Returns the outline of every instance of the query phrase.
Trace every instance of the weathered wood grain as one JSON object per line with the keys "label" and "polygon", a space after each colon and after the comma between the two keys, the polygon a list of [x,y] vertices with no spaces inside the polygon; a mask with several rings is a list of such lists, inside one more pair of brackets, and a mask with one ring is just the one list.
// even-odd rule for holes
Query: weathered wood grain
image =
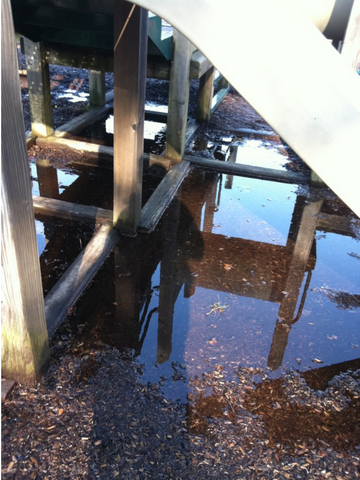
{"label": "weathered wood grain", "polygon": [[147,233],[152,232],[155,228],[165,210],[175,195],[184,178],[185,178],[189,171],[191,165],[186,161],[182,161],[173,167],[164,178],[143,208],[141,214],[141,221],[139,225],[139,230]]}
{"label": "weathered wood grain", "polygon": [[14,33],[11,9],[9,0],[4,0],[1,4],[1,46],[2,58],[1,81],[1,122],[2,134],[1,151],[2,155],[1,170],[2,179],[1,198],[1,226],[2,230],[1,241],[2,266],[1,273],[2,299],[2,319],[1,338],[2,374],[7,378],[23,382],[32,382],[38,379],[49,360],[48,337],[44,312],[44,303],[33,212],[24,123],[22,113],[17,54],[14,39]]}
{"label": "weathered wood grain", "polygon": [[103,225],[65,273],[45,298],[45,311],[49,334],[52,336],[64,318],[68,310],[76,301],[108,256],[118,240],[120,236],[119,232],[113,228],[111,222]]}
{"label": "weathered wood grain", "polygon": [[24,43],[27,66],[27,74],[29,89],[29,99],[31,115],[31,128],[33,133],[39,136],[46,137],[53,134],[53,125],[50,86],[49,65],[45,59],[45,51],[44,46],[41,42],[37,43],[33,42],[28,39],[24,39]]}
{"label": "weathered wood grain", "polygon": [[82,221],[96,223],[106,223],[112,221],[113,212],[112,211],[93,206],[88,206],[60,200],[57,199],[34,196],[33,197],[34,212],[77,221]]}
{"label": "weathered wood grain", "polygon": [[89,72],[89,82],[90,104],[92,106],[105,106],[105,72],[91,69]]}
{"label": "weathered wood grain", "polygon": [[69,135],[75,135],[82,130],[88,126],[94,124],[98,120],[113,110],[111,106],[106,105],[99,107],[95,107],[81,115],[73,119],[56,129],[54,135],[59,138],[65,137]]}
{"label": "weathered wood grain", "polygon": [[209,121],[211,113],[213,95],[214,87],[214,78],[215,70],[213,66],[200,78],[199,93],[196,114],[196,120],[201,122],[202,121]]}
{"label": "weathered wood grain", "polygon": [[223,173],[241,176],[271,180],[283,183],[293,183],[304,184],[309,182],[309,177],[303,174],[273,169],[226,162],[185,155],[184,159],[193,164],[200,166],[205,169],[212,169],[217,171]]}
{"label": "weathered wood grain", "polygon": [[148,12],[138,7],[133,12],[125,29],[124,27],[132,6],[127,1],[121,0],[114,3],[114,39],[115,43],[114,56],[114,226],[124,234],[135,235],[141,216],[142,191],[144,114],[145,104]]}
{"label": "weathered wood grain", "polygon": [[168,116],[167,128],[165,156],[175,161],[180,162],[184,154],[185,148],[185,138],[187,125],[190,81],[190,62],[194,47],[181,33],[174,29],[173,32],[173,46],[170,79]]}

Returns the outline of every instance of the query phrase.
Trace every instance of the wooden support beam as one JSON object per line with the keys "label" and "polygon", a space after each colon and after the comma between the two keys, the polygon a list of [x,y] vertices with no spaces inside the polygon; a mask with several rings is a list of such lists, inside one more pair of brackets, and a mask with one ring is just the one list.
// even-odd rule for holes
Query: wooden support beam
{"label": "wooden support beam", "polygon": [[146,73],[148,12],[140,7],[132,9],[132,5],[123,0],[114,3],[114,38],[115,42],[114,53],[114,224],[123,234],[135,235],[141,217],[143,157],[143,143]]}
{"label": "wooden support beam", "polygon": [[54,130],[53,123],[50,88],[49,65],[45,59],[45,49],[42,43],[35,43],[24,37],[24,44],[27,66],[27,72],[29,91],[29,97],[31,116],[31,125],[32,131],[36,136],[46,137],[52,135]]}
{"label": "wooden support beam", "polygon": [[93,206],[88,206],[60,200],[57,199],[34,196],[33,197],[34,212],[37,213],[54,216],[77,221],[81,221],[95,223],[106,223],[112,221],[113,213],[112,211]]}
{"label": "wooden support beam", "polygon": [[[113,56],[104,54],[84,52],[84,51],[79,52],[62,49],[56,49],[52,46],[46,45],[45,54],[45,59],[48,64],[64,65],[78,68],[82,68],[108,72],[114,72]],[[169,80],[170,76],[170,62],[157,56],[153,57],[149,56],[147,66],[147,77],[160,79]],[[210,62],[199,50],[195,50],[191,58],[190,75],[190,79],[199,79],[211,66]]]}
{"label": "wooden support beam", "polygon": [[90,101],[90,105],[95,107],[98,106],[105,106],[105,71],[89,70],[89,83]]}
{"label": "wooden support beam", "polygon": [[261,167],[226,162],[198,157],[185,155],[184,159],[195,165],[200,166],[205,169],[210,169],[218,171],[219,173],[223,173],[247,177],[254,178],[258,178],[281,182],[284,183],[290,183],[305,184],[310,182],[308,176],[298,173],[291,172]]}
{"label": "wooden support beam", "polygon": [[86,247],[80,254],[50,292],[45,299],[45,311],[49,334],[52,336],[64,318],[69,308],[73,305],[104,262],[120,237],[119,232],[111,226],[113,224],[107,223],[100,228]]}
{"label": "wooden support beam", "polygon": [[237,135],[241,135],[245,134],[252,135],[266,136],[273,137],[279,137],[279,135],[273,131],[267,130],[257,130],[245,128],[240,128],[236,129],[227,129],[228,132],[233,133]]}
{"label": "wooden support beam", "polygon": [[213,96],[214,86],[214,82],[215,70],[213,66],[200,78],[199,93],[196,114],[196,120],[201,122],[204,121],[209,121],[211,113],[212,102]]}
{"label": "wooden support beam", "polygon": [[165,156],[175,161],[180,162],[184,154],[185,148],[185,139],[187,124],[189,95],[190,79],[190,62],[192,53],[194,48],[190,41],[174,28],[173,33],[173,44],[172,59],[170,77],[170,85],[166,145]]}
{"label": "wooden support beam", "polygon": [[190,163],[183,161],[172,168],[160,183],[157,188],[143,208],[141,215],[141,221],[139,225],[139,230],[143,232],[149,233],[154,230],[162,215],[173,198],[182,182],[188,173],[190,168]]}
{"label": "wooden support beam", "polygon": [[1,273],[2,299],[2,318],[1,339],[2,373],[5,377],[21,382],[32,382],[38,379],[49,360],[48,336],[45,319],[42,287],[31,195],[31,190],[24,125],[21,102],[17,55],[14,39],[14,30],[11,9],[9,0],[3,0],[1,4],[1,46],[2,58],[1,81],[1,121],[2,135],[1,150],[2,154],[1,171],[2,178],[1,199],[1,226],[2,230],[1,241],[2,268]]}
{"label": "wooden support beam", "polygon": [[229,91],[229,87],[219,90],[217,93],[213,98],[212,101],[211,110],[211,114],[214,113],[214,112],[218,107]]}
{"label": "wooden support beam", "polygon": [[[47,138],[38,138],[36,142],[39,146],[46,148],[52,146],[58,148],[71,149],[86,156],[87,158],[82,162],[78,159],[76,159],[76,162],[81,163],[85,163],[92,158],[96,161],[93,163],[97,163],[96,160],[103,160],[112,164],[113,164],[113,155],[114,149],[111,147],[104,146],[96,144],[52,136]],[[90,165],[93,165],[90,160]]]}
{"label": "wooden support beam", "polygon": [[82,130],[88,126],[93,124],[104,116],[112,110],[112,106],[107,105],[99,107],[95,107],[88,111],[64,124],[55,130],[54,135],[59,138],[63,138],[69,135],[75,135]]}

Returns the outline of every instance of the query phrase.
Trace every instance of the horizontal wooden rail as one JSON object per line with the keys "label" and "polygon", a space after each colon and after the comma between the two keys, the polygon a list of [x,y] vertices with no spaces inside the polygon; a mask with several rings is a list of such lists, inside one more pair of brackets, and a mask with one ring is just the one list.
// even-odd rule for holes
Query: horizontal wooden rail
{"label": "horizontal wooden rail", "polygon": [[266,168],[226,162],[193,156],[184,156],[184,160],[201,167],[205,169],[212,169],[222,173],[240,176],[270,180],[285,183],[290,183],[303,184],[309,182],[309,177],[303,174]]}
{"label": "horizontal wooden rail", "polygon": [[152,232],[155,228],[165,210],[174,197],[183,180],[189,172],[190,164],[186,161],[182,161],[173,167],[166,175],[148,201],[142,209],[141,220],[139,226],[139,231],[148,233]]}
{"label": "horizontal wooden rail", "polygon": [[89,283],[95,275],[120,238],[120,233],[109,223],[102,226],[95,234],[89,243],[79,255],[45,298],[45,312],[49,336],[53,335],[65,316],[70,307],[74,304]]}
{"label": "horizontal wooden rail", "polygon": [[55,216],[71,220],[99,223],[101,224],[112,221],[113,215],[112,211],[93,206],[88,206],[64,201],[45,197],[33,196],[33,204],[35,213]]}

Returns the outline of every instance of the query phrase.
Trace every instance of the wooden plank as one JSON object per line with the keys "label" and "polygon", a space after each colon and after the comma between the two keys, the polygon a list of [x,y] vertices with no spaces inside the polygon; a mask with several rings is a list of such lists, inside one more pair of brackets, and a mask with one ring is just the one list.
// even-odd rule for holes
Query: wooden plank
{"label": "wooden plank", "polygon": [[64,318],[69,308],[74,304],[88,284],[92,279],[108,256],[120,237],[119,232],[111,226],[113,224],[107,223],[100,228],[86,247],[80,254],[50,292],[45,299],[45,311],[49,334],[52,336]]}
{"label": "wooden plank", "polygon": [[280,136],[276,133],[272,131],[268,130],[259,130],[244,128],[239,128],[237,129],[227,129],[228,132],[240,135],[245,134],[253,135],[266,136],[274,137],[278,137]]}
{"label": "wooden plank", "polygon": [[1,384],[1,401],[4,402],[8,399],[9,396],[16,383],[15,381],[7,379],[2,379]]}
{"label": "wooden plank", "polygon": [[39,213],[72,220],[89,222],[94,223],[106,223],[112,221],[113,212],[112,211],[93,206],[88,206],[46,197],[33,196],[33,204],[35,213]]}
{"label": "wooden plank", "polygon": [[[123,234],[135,235],[141,217],[143,157],[143,144],[146,74],[147,40],[148,11],[137,7],[133,10],[128,2],[121,0],[114,3],[114,37],[115,41],[114,54],[114,224]],[[129,13],[133,13],[128,21]]]}
{"label": "wooden plank", "polygon": [[89,157],[106,160],[113,161],[113,148],[105,146],[74,140],[62,138],[53,136],[45,138],[37,138],[37,145],[44,147],[48,147],[52,146],[58,148],[69,148],[74,150]]}
{"label": "wooden plank", "polygon": [[100,107],[95,107],[81,115],[73,119],[56,129],[54,135],[59,138],[63,138],[69,135],[75,135],[82,130],[88,126],[91,125],[111,111],[112,111],[112,106],[107,105]]}
{"label": "wooden plank", "polygon": [[303,184],[309,182],[309,177],[303,174],[273,169],[226,162],[198,157],[185,155],[184,159],[195,165],[200,166],[205,169],[212,169],[222,173],[254,178],[258,178],[276,181],[284,183],[290,183]]}
{"label": "wooden plank", "polygon": [[211,105],[211,114],[214,113],[214,112],[218,107],[229,91],[229,87],[225,88],[224,88],[218,91],[217,94],[213,97]]}
{"label": "wooden plank", "polygon": [[350,65],[357,71],[360,67],[360,0],[354,0],[343,44],[341,52],[342,57],[345,58],[346,62]]}
{"label": "wooden plank", "polygon": [[48,337],[44,312],[44,304],[35,228],[34,215],[32,207],[31,190],[24,125],[22,110],[18,69],[18,60],[14,38],[13,20],[9,0],[4,0],[1,4],[1,48],[2,58],[1,81],[1,121],[2,135],[1,150],[2,154],[1,171],[2,178],[1,199],[1,246],[2,264],[1,275],[2,297],[2,320],[1,337],[2,375],[20,382],[32,382],[38,379],[49,361]]}
{"label": "wooden plank", "polygon": [[174,166],[167,174],[160,183],[157,188],[143,208],[141,215],[141,221],[139,225],[139,230],[143,232],[149,233],[154,230],[162,215],[173,198],[182,182],[188,173],[190,168],[190,163],[183,161]]}
{"label": "wooden plank", "polygon": [[173,48],[170,78],[168,117],[167,127],[165,156],[170,159],[178,162],[182,159],[185,149],[185,139],[187,123],[190,80],[190,61],[193,50],[193,46],[186,37],[184,37],[181,33],[174,29],[173,34]]}
{"label": "wooden plank", "polygon": [[27,66],[27,73],[29,89],[29,99],[31,115],[31,128],[33,133],[38,136],[45,137],[53,134],[53,125],[51,99],[50,89],[49,66],[45,59],[45,52],[43,43],[35,43],[24,37],[24,44]]}
{"label": "wooden plank", "polygon": [[98,106],[105,106],[105,72],[91,69],[89,72],[89,85],[90,101],[90,105],[95,107]]}
{"label": "wooden plank", "polygon": [[212,103],[214,87],[214,82],[215,70],[212,66],[200,79],[199,92],[197,105],[196,116],[196,120],[202,122],[209,121],[211,114]]}
{"label": "wooden plank", "polygon": [[199,51],[201,50],[195,50],[191,58],[190,71],[190,78],[193,79],[198,79],[202,77],[212,66],[211,62]]}

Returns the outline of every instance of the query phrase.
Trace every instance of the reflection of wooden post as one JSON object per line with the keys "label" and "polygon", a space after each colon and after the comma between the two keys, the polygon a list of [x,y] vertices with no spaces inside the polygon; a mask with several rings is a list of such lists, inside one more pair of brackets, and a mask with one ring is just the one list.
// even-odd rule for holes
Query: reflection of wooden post
{"label": "reflection of wooden post", "polygon": [[89,70],[89,82],[90,104],[92,106],[105,106],[105,72],[101,71]]}
{"label": "reflection of wooden post", "polygon": [[168,114],[166,144],[165,156],[179,162],[184,155],[188,110],[190,79],[190,63],[193,50],[193,45],[181,33],[174,29],[173,32],[173,48],[170,75],[170,85]]}
{"label": "reflection of wooden post", "polygon": [[204,217],[203,231],[206,232],[212,233],[214,222],[214,217],[216,206],[216,197],[218,181],[218,177],[215,176],[207,193],[206,198]]}
{"label": "reflection of wooden post", "polygon": [[39,189],[40,196],[50,198],[58,198],[59,196],[58,184],[57,169],[53,167],[47,159],[36,160],[36,165],[38,181]]}
{"label": "reflection of wooden post", "polygon": [[[121,248],[118,246],[114,249],[115,267],[115,292],[116,314],[116,321],[118,325],[119,343],[129,348],[137,350],[140,332],[140,273],[140,262],[133,262],[134,250],[131,248]],[[135,251],[137,251],[137,245],[135,245]]]}
{"label": "reflection of wooden post", "polygon": [[114,56],[114,224],[122,232],[131,235],[135,234],[141,217],[142,188],[143,142],[147,45],[148,12],[138,6],[133,10],[131,4],[123,0],[117,0],[114,4],[114,37],[115,41]]}
{"label": "reflection of wooden post", "polygon": [[23,117],[22,112],[17,58],[11,10],[9,0],[3,0],[1,11],[1,36],[2,70],[1,74],[2,94],[1,104],[2,116],[2,142],[1,146],[2,156],[1,223],[2,231],[1,242],[2,264],[1,278],[2,290],[2,326],[1,330],[2,344],[2,374],[6,377],[23,382],[36,380],[49,360],[48,336],[45,318],[44,303],[32,205],[32,200]]}
{"label": "reflection of wooden post", "polygon": [[211,113],[212,100],[213,96],[214,86],[214,75],[215,69],[212,67],[200,77],[199,88],[199,93],[196,114],[196,121],[209,121]]}
{"label": "reflection of wooden post", "polygon": [[29,98],[31,114],[31,123],[32,131],[36,136],[46,137],[52,135],[54,131],[53,126],[50,87],[49,66],[45,60],[45,50],[42,43],[36,43],[24,38],[24,43],[27,66],[27,72],[29,91]]}
{"label": "reflection of wooden post", "polygon": [[158,337],[157,362],[161,364],[169,359],[172,351],[172,336],[174,307],[176,299],[181,287],[177,283],[177,269],[176,265],[177,247],[177,241],[179,222],[179,218],[181,203],[175,200],[166,213],[166,218],[163,225],[163,243],[163,256],[161,261],[160,274],[160,290],[158,316]]}
{"label": "reflection of wooden post", "polygon": [[309,258],[318,220],[317,216],[320,212],[322,206],[323,200],[319,200],[305,205],[303,211],[293,251],[285,289],[286,293],[281,303],[278,316],[282,321],[277,323],[274,334],[268,361],[268,366],[274,370],[280,368],[287,344],[288,336],[290,332],[290,327],[294,321],[295,312],[300,292]]}

